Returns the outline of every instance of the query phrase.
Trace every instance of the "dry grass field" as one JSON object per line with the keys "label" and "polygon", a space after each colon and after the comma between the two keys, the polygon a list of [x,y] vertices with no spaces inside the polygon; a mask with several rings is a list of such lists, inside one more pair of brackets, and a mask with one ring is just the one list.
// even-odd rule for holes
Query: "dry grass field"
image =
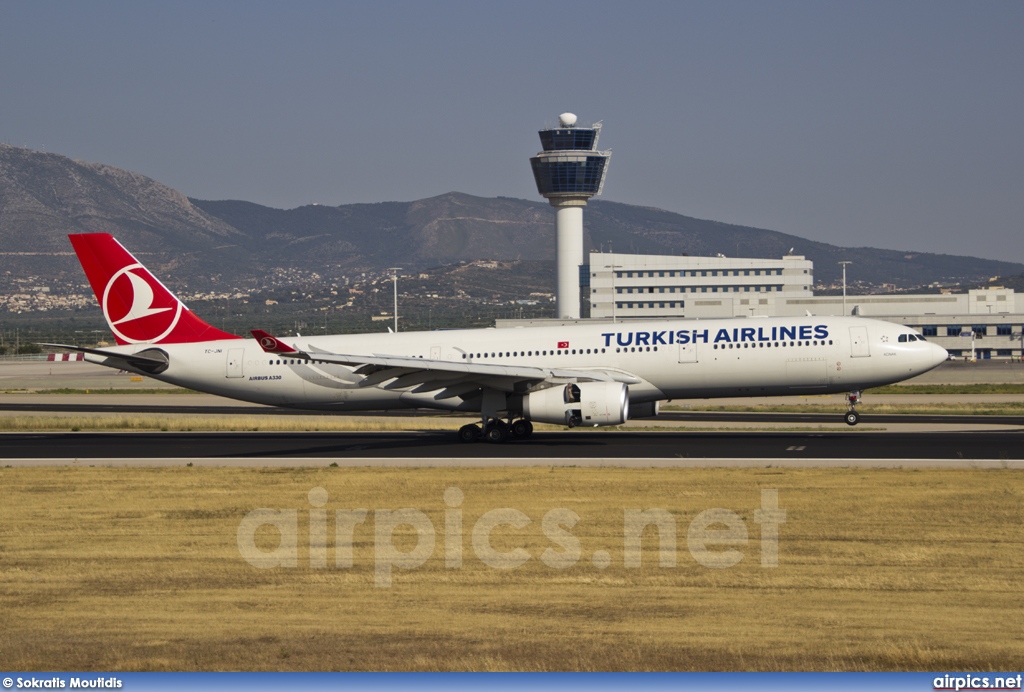
{"label": "dry grass field", "polygon": [[[1021,594],[1024,590],[1024,481],[1018,471],[992,470],[486,468],[482,469],[228,469],[184,467],[167,468],[0,468],[0,661],[5,670],[932,670],[1012,670],[1023,660]],[[297,566],[259,569],[240,557],[238,536],[243,517],[256,508],[297,509]],[[419,508],[434,527],[437,545],[418,569],[393,568],[391,588],[375,587],[375,544],[410,553],[418,542],[407,525],[382,544],[383,509]],[[743,558],[731,568],[706,568],[691,556],[691,521],[711,507],[732,510],[748,532],[748,540],[732,546]],[[624,566],[624,510],[666,509],[677,528],[675,567],[659,567],[658,536],[653,526],[644,532],[641,567]],[[489,538],[495,551],[527,550],[531,559],[516,569],[497,569],[479,560],[471,535],[479,517],[497,508],[517,508],[532,520],[525,527],[497,526]],[[567,568],[549,567],[540,560],[546,549],[561,551],[541,519],[557,507],[572,510],[581,517],[570,533],[580,541],[582,559]],[[786,520],[779,528],[778,567],[761,566],[762,536],[756,513],[765,490],[775,489]],[[446,488],[462,491],[462,569],[445,567]],[[335,510],[370,509],[353,534],[353,567],[336,567]],[[310,550],[311,489],[326,489],[327,567],[317,567]],[[279,533],[265,525],[255,532],[255,544],[266,552],[278,547]]]}

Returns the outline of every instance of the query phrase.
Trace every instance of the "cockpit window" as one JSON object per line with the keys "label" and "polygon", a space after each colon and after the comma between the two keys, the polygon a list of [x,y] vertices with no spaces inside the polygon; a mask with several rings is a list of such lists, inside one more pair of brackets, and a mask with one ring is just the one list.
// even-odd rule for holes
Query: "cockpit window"
{"label": "cockpit window", "polygon": [[904,343],[918,341],[927,341],[924,337],[915,333],[913,334],[903,334],[899,335],[898,340],[900,343]]}

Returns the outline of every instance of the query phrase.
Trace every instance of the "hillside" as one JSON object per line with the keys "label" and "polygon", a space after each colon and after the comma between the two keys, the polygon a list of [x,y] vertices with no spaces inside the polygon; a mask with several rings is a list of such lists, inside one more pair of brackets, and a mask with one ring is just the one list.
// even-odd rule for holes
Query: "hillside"
{"label": "hillside", "polygon": [[[59,288],[85,282],[66,242],[66,233],[108,231],[165,277],[172,287],[198,290],[257,287],[272,273],[304,272],[336,277],[400,266],[409,271],[479,259],[552,261],[554,252],[554,212],[546,202],[501,198],[480,198],[456,192],[418,201],[332,206],[311,205],[284,211],[248,202],[193,200],[145,176],[100,164],[87,163],[60,156],[0,144],[0,293],[27,282]],[[867,284],[894,283],[903,288],[936,282],[975,284],[1000,276],[1024,274],[1024,265],[976,258],[868,248],[842,248],[775,231],[724,224],[650,208],[599,200],[591,202],[584,216],[588,247],[636,253],[781,257],[790,247],[814,260],[817,284],[837,282],[840,258],[854,261],[849,278]]]}
{"label": "hillside", "polygon": [[80,275],[80,270],[70,251],[66,235],[70,233],[111,232],[137,254],[152,257],[155,265],[171,271],[188,265],[188,275],[217,275],[222,262],[220,247],[245,243],[245,234],[197,208],[181,193],[142,175],[100,164],[87,163],[60,156],[0,144],[0,275],[33,275],[45,279]]}

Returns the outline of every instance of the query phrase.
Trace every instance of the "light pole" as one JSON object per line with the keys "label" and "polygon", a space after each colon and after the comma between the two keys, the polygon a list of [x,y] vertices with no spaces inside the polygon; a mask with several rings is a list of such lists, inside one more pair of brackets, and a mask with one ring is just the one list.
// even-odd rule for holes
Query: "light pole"
{"label": "light pole", "polygon": [[843,315],[845,316],[847,313],[847,304],[846,300],[847,296],[846,277],[846,271],[847,265],[852,264],[852,261],[843,261],[837,262],[842,265],[843,279]]}
{"label": "light pole", "polygon": [[397,288],[397,271],[401,269],[401,267],[393,267],[388,269],[393,272],[393,284],[394,306],[394,332],[398,333],[398,311]]}
{"label": "light pole", "polygon": [[616,274],[616,269],[621,268],[622,265],[616,265],[613,258],[611,265],[609,265],[611,272],[611,287],[612,315],[613,323],[617,323],[616,312],[616,305],[617,301],[616,296],[616,288],[615,284]]}

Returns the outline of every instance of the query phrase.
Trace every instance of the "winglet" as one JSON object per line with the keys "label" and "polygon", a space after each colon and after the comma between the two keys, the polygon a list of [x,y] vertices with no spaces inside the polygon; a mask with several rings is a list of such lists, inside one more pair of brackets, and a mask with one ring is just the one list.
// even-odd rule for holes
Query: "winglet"
{"label": "winglet", "polygon": [[275,337],[262,330],[257,329],[250,332],[256,339],[263,350],[268,353],[281,354],[298,353],[298,350],[284,343]]}

